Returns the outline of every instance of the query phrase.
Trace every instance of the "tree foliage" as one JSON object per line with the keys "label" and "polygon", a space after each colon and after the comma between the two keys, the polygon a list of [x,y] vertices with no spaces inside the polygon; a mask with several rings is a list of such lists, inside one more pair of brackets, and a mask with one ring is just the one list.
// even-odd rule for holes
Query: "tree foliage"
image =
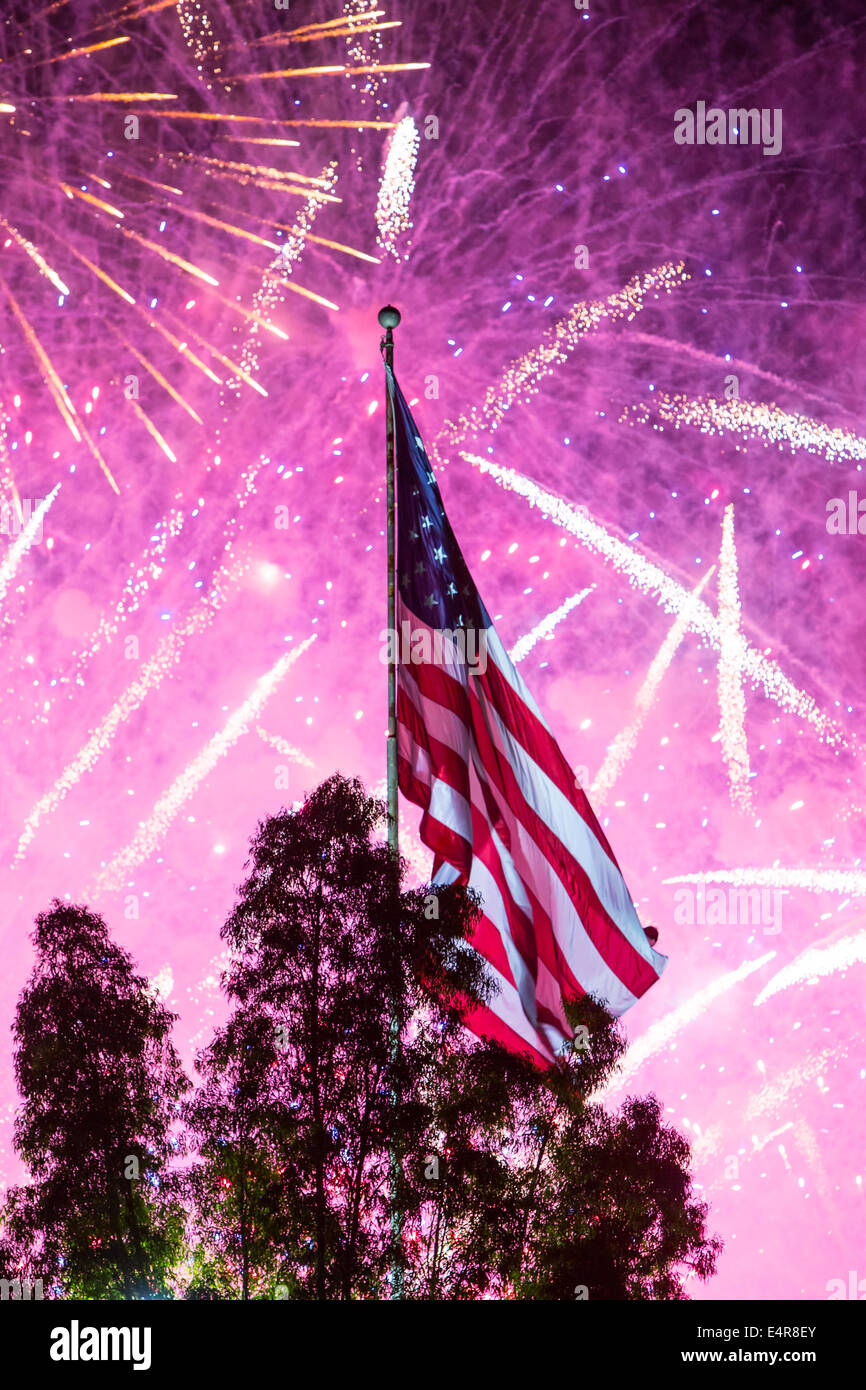
{"label": "tree foliage", "polygon": [[22,1101],[15,1123],[14,1147],[30,1168],[31,1183],[11,1190],[6,1209],[7,1236],[18,1268],[69,1296],[85,1298],[139,1298],[164,1294],[183,1239],[183,1213],[172,1195],[168,1167],[178,1144],[172,1133],[187,1084],[170,1037],[174,1018],[134,970],[130,955],[110,940],[104,919],[86,908],[55,900],[50,910],[37,916],[33,940],[37,953],[31,977],[19,1000],[13,1027],[16,1078]]}
{"label": "tree foliage", "polygon": [[[390,1207],[392,1173],[401,1212],[414,1201],[414,1186],[405,1176],[423,1150],[430,1119],[427,1077],[443,1050],[463,1039],[462,1009],[489,992],[482,961],[467,946],[478,909],[464,889],[401,892],[398,868],[387,846],[374,838],[383,810],[357,783],[335,775],[317,789],[297,812],[274,815],[260,825],[252,842],[249,873],[222,934],[235,956],[224,982],[234,1012],[199,1063],[211,1098],[208,1109],[196,1102],[188,1114],[202,1162],[193,1180],[212,1204],[198,1215],[216,1231],[214,1200],[224,1215],[218,1242],[234,1253],[222,1262],[249,1292],[249,1270],[255,1270],[259,1288],[283,1284],[295,1298],[387,1297],[390,1277],[403,1258]],[[258,1260],[254,1246],[265,1231],[271,1231],[271,1258]],[[255,1214],[240,1212],[242,1169],[245,1200],[255,1197]],[[268,1176],[243,1165],[254,1151]]]}

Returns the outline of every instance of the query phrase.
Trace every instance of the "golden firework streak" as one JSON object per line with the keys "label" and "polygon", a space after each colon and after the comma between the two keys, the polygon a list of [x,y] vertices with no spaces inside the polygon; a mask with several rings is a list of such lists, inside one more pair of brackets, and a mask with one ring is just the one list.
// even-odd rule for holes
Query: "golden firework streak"
{"label": "golden firework streak", "polygon": [[368,64],[356,66],[336,65],[260,72],[242,75],[237,77],[220,79],[223,83],[291,78],[342,75],[350,76],[424,70],[431,68],[431,63],[420,63],[384,64]]}
{"label": "golden firework streak", "polygon": [[76,442],[84,442],[99,465],[113,490],[119,495],[119,488],[106,463],[79,417],[58,375],[34,331],[22,312],[17,302],[1,276],[0,285],[4,291],[24,336],[43,372],[43,377],[62,417]]}
{"label": "golden firework streak", "polygon": [[104,320],[106,328],[114,334],[124,346],[145,368],[154,379],[199,425],[203,425],[202,419],[193,408],[165,377],[154,364],[149,361],[110,321]]}
{"label": "golden firework streak", "polygon": [[172,463],[177,463],[177,457],[163,436],[134,397],[126,397],[127,404],[131,406],[133,410],[144,425],[148,432]]}

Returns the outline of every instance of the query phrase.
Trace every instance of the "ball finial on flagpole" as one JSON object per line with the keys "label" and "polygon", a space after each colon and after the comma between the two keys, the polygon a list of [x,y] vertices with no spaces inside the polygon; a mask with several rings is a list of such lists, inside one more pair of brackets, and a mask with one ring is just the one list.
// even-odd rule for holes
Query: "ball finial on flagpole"
{"label": "ball finial on flagpole", "polygon": [[401,315],[399,310],[395,307],[391,305],[385,305],[378,313],[378,321],[381,326],[386,329],[392,329],[398,326],[401,321]]}

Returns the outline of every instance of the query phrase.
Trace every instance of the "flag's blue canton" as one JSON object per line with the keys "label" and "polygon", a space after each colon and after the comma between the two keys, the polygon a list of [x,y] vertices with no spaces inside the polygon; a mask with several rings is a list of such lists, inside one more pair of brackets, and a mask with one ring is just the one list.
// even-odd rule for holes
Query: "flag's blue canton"
{"label": "flag's blue canton", "polygon": [[472,580],[445,513],[434,474],[409,408],[392,373],[388,372],[388,383],[394,402],[395,443],[397,482],[397,528],[398,534],[397,579],[400,595],[405,605],[420,619],[434,629],[474,628],[479,630],[490,625],[490,619]]}

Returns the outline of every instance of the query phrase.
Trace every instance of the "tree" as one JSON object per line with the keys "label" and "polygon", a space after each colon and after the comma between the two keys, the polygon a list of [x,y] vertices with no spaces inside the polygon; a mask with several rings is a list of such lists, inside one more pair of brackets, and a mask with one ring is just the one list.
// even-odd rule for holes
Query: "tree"
{"label": "tree", "polygon": [[14,1147],[30,1168],[31,1184],[10,1190],[6,1212],[7,1235],[21,1268],[60,1287],[67,1298],[136,1298],[165,1295],[183,1238],[183,1212],[173,1194],[167,1167],[179,1144],[171,1131],[178,1121],[181,1099],[188,1086],[170,1038],[174,1018],[134,970],[130,955],[110,940],[104,919],[87,908],[54,900],[50,911],[38,915],[33,935],[36,957],[31,977],[19,1000],[14,1025],[16,1079],[23,1103],[16,1117]]}
{"label": "tree", "polygon": [[[398,1209],[408,1220],[418,1199],[415,1177],[430,1127],[431,1107],[424,1081],[439,1052],[463,1039],[463,1009],[490,995],[482,961],[468,946],[478,912],[472,896],[462,889],[401,892],[400,869],[387,846],[374,838],[385,808],[365,794],[359,782],[333,775],[295,813],[282,812],[260,823],[252,842],[248,876],[222,934],[236,957],[223,982],[235,1011],[200,1063],[206,1092],[189,1110],[192,1141],[202,1160],[191,1176],[197,1199],[196,1226],[211,1229],[230,1256],[220,1261],[220,1277],[232,1279],[236,1296],[249,1296],[251,1273],[260,1287],[279,1280],[293,1297],[323,1299],[387,1296],[391,1272],[406,1263],[389,1204],[393,1185]],[[276,1248],[270,1261],[261,1246],[269,1238]]]}
{"label": "tree", "polygon": [[696,1200],[692,1191],[689,1144],[670,1126],[662,1124],[662,1105],[655,1096],[626,1099],[618,1113],[609,1113],[595,1096],[615,1072],[626,1045],[618,1025],[593,999],[573,1000],[566,1011],[576,1034],[559,1065],[540,1075],[530,1104],[524,1107],[517,1168],[524,1190],[524,1228],[519,1246],[506,1257],[503,1273],[510,1278],[514,1297],[525,1299],[683,1300],[688,1273],[705,1280],[714,1273],[722,1242],[706,1233],[707,1205]]}
{"label": "tree", "polygon": [[521,1106],[537,1086],[537,1072],[531,1063],[515,1057],[497,1044],[462,1034],[435,1051],[420,1070],[426,1113],[426,1128],[413,1162],[406,1167],[415,1180],[412,1200],[404,1200],[407,1218],[404,1235],[407,1266],[405,1297],[429,1301],[476,1299],[501,1295],[505,1287],[506,1255],[518,1247],[523,1229],[523,1189],[514,1165],[514,1138]]}
{"label": "tree", "polygon": [[406,1283],[411,1296],[430,1299],[501,1297],[524,1299],[663,1299],[684,1297],[684,1279],[690,1270],[702,1280],[712,1275],[721,1243],[705,1234],[707,1208],[692,1195],[687,1141],[661,1121],[661,1106],[655,1097],[627,1100],[618,1114],[606,1112],[597,1095],[614,1075],[625,1045],[619,1026],[596,1001],[585,997],[566,1006],[575,1037],[558,1065],[542,1071],[528,1057],[509,1053],[488,1042],[442,1055],[431,1072],[428,1095],[435,1100],[429,1143],[436,1162],[428,1162],[426,1190],[407,1240],[414,1277]]}
{"label": "tree", "polygon": [[286,1208],[280,1155],[293,1127],[293,1116],[271,1079],[274,1062],[274,1030],[267,1018],[242,1014],[216,1033],[211,1045],[195,1059],[202,1081],[193,1098],[184,1106],[184,1115],[199,1158],[180,1180],[191,1210],[190,1236],[193,1243],[193,1269],[185,1295],[186,1299],[272,1297],[285,1279],[287,1292],[293,1280],[292,1263],[280,1254],[287,1241],[290,1221]]}

